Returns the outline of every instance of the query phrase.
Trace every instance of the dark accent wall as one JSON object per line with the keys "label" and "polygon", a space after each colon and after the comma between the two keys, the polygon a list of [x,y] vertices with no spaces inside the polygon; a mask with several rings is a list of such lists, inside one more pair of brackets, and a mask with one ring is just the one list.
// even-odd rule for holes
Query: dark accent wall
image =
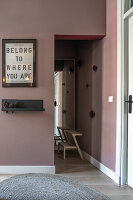
{"label": "dark accent wall", "polygon": [[[100,162],[101,162],[102,153],[101,149],[103,144],[102,141],[102,117],[103,113],[102,108],[102,89],[103,91],[102,84],[103,79],[102,74],[103,70],[102,55],[102,50],[100,45],[99,45],[102,41],[97,40],[99,41],[82,41],[78,42],[77,49],[78,50],[77,57],[79,59],[82,61],[82,65],[78,70],[77,68],[76,79],[76,129],[79,131],[83,132],[83,137],[79,141],[82,149]],[[96,112],[94,118],[91,118],[90,113],[92,111]],[[97,67],[97,71],[93,71],[93,67],[95,64]]]}
{"label": "dark accent wall", "polygon": [[[78,41],[77,44],[77,60],[81,60],[82,65],[81,66],[80,68],[77,68],[76,73],[76,130],[80,131],[83,133],[83,137],[80,140],[80,144],[82,149],[86,151],[87,153],[91,154],[92,140],[91,142],[92,132],[92,121],[90,117],[89,116],[89,112],[91,111],[92,107],[92,100],[93,102],[92,95],[92,85],[93,87],[92,78],[92,46],[93,42],[91,41]],[[85,86],[88,85],[88,87]]]}

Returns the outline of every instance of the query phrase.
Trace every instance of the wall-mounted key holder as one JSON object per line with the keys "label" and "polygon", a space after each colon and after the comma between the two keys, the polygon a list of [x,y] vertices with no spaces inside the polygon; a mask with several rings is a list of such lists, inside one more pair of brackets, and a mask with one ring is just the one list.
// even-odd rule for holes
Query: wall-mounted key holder
{"label": "wall-mounted key holder", "polygon": [[43,100],[25,100],[9,99],[2,99],[2,111],[6,111],[7,114],[10,110],[13,114],[14,111],[45,111],[45,109],[43,107]]}

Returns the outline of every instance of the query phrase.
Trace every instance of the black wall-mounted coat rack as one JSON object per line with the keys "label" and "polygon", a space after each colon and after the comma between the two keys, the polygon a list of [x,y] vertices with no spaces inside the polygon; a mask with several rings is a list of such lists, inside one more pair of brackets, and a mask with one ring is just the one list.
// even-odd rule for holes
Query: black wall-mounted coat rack
{"label": "black wall-mounted coat rack", "polygon": [[10,99],[2,99],[2,111],[6,111],[7,114],[10,110],[13,114],[14,111],[45,111],[45,109],[43,107],[43,100],[26,100]]}

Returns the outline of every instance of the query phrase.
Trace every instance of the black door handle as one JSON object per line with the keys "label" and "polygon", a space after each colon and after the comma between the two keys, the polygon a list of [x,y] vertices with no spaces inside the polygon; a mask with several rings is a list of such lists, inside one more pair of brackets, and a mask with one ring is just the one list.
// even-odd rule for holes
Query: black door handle
{"label": "black door handle", "polygon": [[57,101],[55,99],[54,104],[55,108],[57,105]]}
{"label": "black door handle", "polygon": [[129,113],[132,113],[132,103],[133,103],[132,99],[132,95],[129,95],[129,100],[124,101],[128,103],[129,103]]}

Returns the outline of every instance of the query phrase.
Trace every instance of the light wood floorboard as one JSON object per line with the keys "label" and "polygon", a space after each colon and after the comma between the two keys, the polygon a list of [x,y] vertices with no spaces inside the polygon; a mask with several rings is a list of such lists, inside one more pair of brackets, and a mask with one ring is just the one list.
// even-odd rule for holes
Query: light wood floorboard
{"label": "light wood floorboard", "polygon": [[101,192],[109,197],[110,197],[111,200],[133,200],[133,189],[127,186],[121,187],[118,185],[111,179],[96,168],[87,161],[86,160],[82,161],[79,157],[78,155],[71,153],[67,152],[66,156],[66,160],[63,160],[63,156],[61,152],[59,155],[56,151],[55,156],[56,175],[57,174],[63,176],[69,177],[81,182]]}

